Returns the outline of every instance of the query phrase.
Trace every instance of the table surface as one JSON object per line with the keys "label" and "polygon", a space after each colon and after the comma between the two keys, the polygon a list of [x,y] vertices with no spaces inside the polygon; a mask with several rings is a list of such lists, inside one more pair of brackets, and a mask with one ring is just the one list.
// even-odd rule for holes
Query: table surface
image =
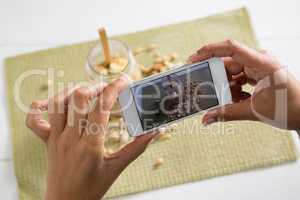
{"label": "table surface", "polygon": [[[76,43],[92,39],[97,37],[96,28],[104,24],[111,35],[141,30],[153,27],[193,19],[244,6],[249,9],[255,30],[262,47],[269,50],[274,54],[300,79],[300,62],[299,58],[300,46],[300,15],[299,11],[300,1],[296,0],[275,1],[271,0],[205,0],[187,0],[183,1],[165,0],[132,0],[128,1],[118,0],[101,1],[97,0],[84,1],[58,0],[29,0],[25,1],[9,0],[0,0],[0,22],[1,26],[0,37],[0,58],[1,62],[0,73],[0,119],[1,123],[0,140],[0,195],[2,199],[18,199],[15,176],[13,171],[12,150],[9,131],[3,68],[3,61],[5,57],[65,44]],[[163,199],[167,198],[178,199],[186,198],[195,200],[201,198],[213,200],[224,200],[229,198],[233,200],[268,199],[277,200],[281,199],[298,200],[300,195],[299,185],[300,181],[300,161],[294,163],[236,174],[162,189],[120,198],[121,199]],[[294,135],[295,142],[299,148],[299,139]]]}

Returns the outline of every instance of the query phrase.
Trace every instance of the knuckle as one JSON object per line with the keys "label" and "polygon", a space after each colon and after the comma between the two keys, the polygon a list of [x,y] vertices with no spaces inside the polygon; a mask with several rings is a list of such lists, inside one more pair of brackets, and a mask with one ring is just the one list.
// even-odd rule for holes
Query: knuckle
{"label": "knuckle", "polygon": [[33,101],[30,106],[32,109],[36,109],[39,108],[40,102],[41,101]]}
{"label": "knuckle", "polygon": [[28,128],[32,129],[34,127],[35,121],[32,115],[34,115],[36,111],[36,109],[39,109],[40,103],[41,105],[40,101],[33,101],[30,106],[31,110],[30,108],[26,116],[25,123]]}
{"label": "knuckle", "polygon": [[102,110],[103,108],[106,112],[107,111],[111,110],[117,95],[117,92],[113,86],[107,86],[109,87],[105,88],[103,97],[103,101]]}
{"label": "knuckle", "polygon": [[235,40],[231,39],[227,39],[225,42],[228,46],[232,48],[235,48],[239,45],[238,44]]}
{"label": "knuckle", "polygon": [[109,99],[111,98],[105,98],[103,102],[103,103],[102,107],[103,111],[110,111],[111,110],[113,105],[111,100]]}
{"label": "knuckle", "polygon": [[109,97],[110,99],[113,95],[114,96],[118,94],[118,92],[116,88],[112,83],[111,85],[110,85],[104,89],[104,94],[103,92],[104,96],[105,97]]}
{"label": "knuckle", "polygon": [[202,47],[199,51],[208,52],[210,51],[210,45],[206,45]]}
{"label": "knuckle", "polygon": [[86,88],[82,88],[84,87],[76,89],[73,93],[75,100],[82,101],[88,101],[90,97],[90,93],[88,89]]}
{"label": "knuckle", "polygon": [[106,87],[105,86],[104,92],[112,93],[117,91],[117,83],[115,82],[113,82],[110,84]]}
{"label": "knuckle", "polygon": [[232,39],[226,39],[225,42],[226,43],[231,46],[233,46],[235,43],[236,42]]}

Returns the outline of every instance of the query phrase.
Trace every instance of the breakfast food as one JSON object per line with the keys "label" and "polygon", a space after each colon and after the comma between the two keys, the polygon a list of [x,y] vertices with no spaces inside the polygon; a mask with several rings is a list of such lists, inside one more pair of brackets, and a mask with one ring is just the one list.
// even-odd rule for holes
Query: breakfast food
{"label": "breakfast food", "polygon": [[106,63],[101,63],[96,66],[95,68],[101,75],[105,75],[112,74],[121,73],[126,67],[128,63],[128,60],[120,56],[115,56],[111,58],[111,62],[107,65],[104,64]]}
{"label": "breakfast food", "polygon": [[123,144],[127,144],[129,141],[129,135],[127,131],[125,130],[121,130],[120,133],[120,143]]}
{"label": "breakfast food", "polygon": [[114,153],[114,150],[110,148],[106,148],[106,152],[105,150],[106,154],[110,155]]}
{"label": "breakfast food", "polygon": [[159,141],[163,141],[171,139],[171,135],[168,133],[160,133],[158,136],[157,140]]}
{"label": "breakfast food", "polygon": [[119,143],[121,139],[121,136],[119,132],[121,131],[119,130],[111,130],[111,131],[108,138],[109,142],[114,143],[112,144]]}
{"label": "breakfast food", "polygon": [[138,47],[134,49],[133,52],[134,55],[137,55],[142,53],[145,52],[145,48],[139,47]]}
{"label": "breakfast food", "polygon": [[155,168],[153,169],[156,169],[161,166],[164,162],[164,159],[160,157],[161,158],[158,158],[156,159],[153,167]]}
{"label": "breakfast food", "polygon": [[100,74],[104,76],[112,76],[124,73],[128,74],[134,81],[142,79],[142,73],[140,68],[136,67],[132,69],[130,70],[132,71],[127,71],[126,69],[128,66],[128,61],[127,59],[120,56],[115,56],[111,58],[111,60],[110,64],[106,65],[105,64],[104,62],[97,65],[96,64],[95,70]]}
{"label": "breakfast food", "polygon": [[163,55],[159,52],[157,51],[159,47],[158,45],[153,43],[154,44],[150,44],[145,47],[139,47],[135,48],[134,53],[135,56],[139,55],[143,53],[146,53],[152,55],[153,63],[149,66],[145,66],[144,64],[140,64],[139,67],[142,72],[144,76],[147,76],[155,74],[166,71],[171,68],[177,65],[182,64],[180,63],[173,63],[178,59],[179,55],[175,52],[173,52],[167,55]]}
{"label": "breakfast food", "polygon": [[148,44],[147,48],[146,46],[146,51],[149,52],[151,52],[158,48],[158,45],[154,43],[150,44]]}
{"label": "breakfast food", "polygon": [[108,148],[111,146],[115,146],[116,148],[120,148],[125,145],[132,141],[126,129],[125,123],[121,117],[116,117],[116,116],[112,118],[109,123],[107,136],[106,141],[109,147]]}

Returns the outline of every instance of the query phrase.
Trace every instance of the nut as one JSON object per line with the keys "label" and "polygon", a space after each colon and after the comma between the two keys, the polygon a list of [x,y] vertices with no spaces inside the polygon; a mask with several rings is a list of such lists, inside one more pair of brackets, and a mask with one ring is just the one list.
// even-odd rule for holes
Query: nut
{"label": "nut", "polygon": [[166,128],[164,127],[159,129],[159,133],[154,139],[154,141],[162,141],[169,140],[171,137],[172,136],[168,133]]}
{"label": "nut", "polygon": [[128,60],[125,58],[118,56],[113,56],[109,65],[104,64],[106,63],[101,63],[97,65],[96,65],[95,69],[101,74],[103,75],[107,75],[109,73],[118,73],[122,72],[127,65],[128,64]]}
{"label": "nut", "polygon": [[143,65],[139,65],[140,68],[143,73],[147,74],[151,73],[152,69],[151,67],[147,67]]}
{"label": "nut", "polygon": [[174,61],[180,56],[175,52],[174,52],[170,54],[169,57],[169,61],[173,62]]}
{"label": "nut", "polygon": [[114,129],[119,128],[119,122],[114,120],[110,120],[109,125],[109,129]]}
{"label": "nut", "polygon": [[165,141],[171,139],[171,135],[168,133],[160,133],[158,136],[157,140],[160,141]]}
{"label": "nut", "polygon": [[126,126],[124,121],[122,117],[120,117],[119,120],[119,127],[122,131],[122,129],[126,129]]}
{"label": "nut", "polygon": [[119,65],[116,63],[111,63],[109,68],[109,72],[112,73],[120,73],[124,68],[124,67]]}
{"label": "nut", "polygon": [[121,139],[121,138],[120,134],[118,130],[112,130],[109,135],[108,138],[109,141],[113,143],[119,143]]}
{"label": "nut", "polygon": [[158,158],[155,160],[154,167],[153,165],[154,169],[156,169],[161,166],[164,162],[164,159],[162,158]]}
{"label": "nut", "polygon": [[141,80],[143,78],[142,75],[141,71],[137,70],[133,70],[135,71],[132,73],[131,72],[131,77],[134,81]]}
{"label": "nut", "polygon": [[168,68],[169,67],[165,66],[161,68],[160,71],[160,72],[164,72],[168,70]]}
{"label": "nut", "polygon": [[138,47],[133,50],[133,54],[136,55],[143,53],[145,50],[145,48],[139,47]]}
{"label": "nut", "polygon": [[121,57],[114,57],[111,62],[114,63],[118,64],[120,67],[125,68],[127,66],[128,62],[129,61],[125,58]]}
{"label": "nut", "polygon": [[122,132],[121,130],[120,138],[120,142],[121,144],[125,144],[129,142],[129,136],[128,132],[123,130]]}
{"label": "nut", "polygon": [[114,150],[110,148],[106,148],[105,150],[106,154],[110,155],[114,153]]}
{"label": "nut", "polygon": [[152,69],[155,71],[156,71],[160,72],[161,70],[164,66],[164,64],[162,63],[154,63],[156,64],[152,65]]}
{"label": "nut", "polygon": [[100,65],[95,68],[97,72],[98,72],[103,75],[107,75],[109,71],[107,71],[109,70],[101,65]]}
{"label": "nut", "polygon": [[157,71],[154,71],[150,74],[153,75],[160,73]]}
{"label": "nut", "polygon": [[159,45],[152,43],[154,44],[149,44],[146,49],[148,51],[146,52],[151,52],[159,47],[157,46]]}
{"label": "nut", "polygon": [[155,59],[162,56],[161,55],[161,54],[157,52],[154,52],[153,54],[153,58],[155,58]]}
{"label": "nut", "polygon": [[161,57],[156,57],[158,58],[155,58],[154,62],[155,64],[159,63],[163,63],[164,61],[165,60]]}

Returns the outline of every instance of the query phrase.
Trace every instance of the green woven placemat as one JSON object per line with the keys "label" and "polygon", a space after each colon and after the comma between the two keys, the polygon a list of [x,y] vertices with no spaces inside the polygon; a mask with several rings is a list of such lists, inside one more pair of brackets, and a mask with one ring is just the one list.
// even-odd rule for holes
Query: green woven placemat
{"label": "green woven placemat", "polygon": [[[109,191],[106,197],[112,197],[195,181],[211,177],[224,175],[255,168],[271,166],[277,164],[296,160],[297,156],[291,135],[287,132],[283,132],[260,123],[248,122],[219,123],[208,128],[204,129],[201,125],[199,117],[194,117],[179,124],[171,139],[163,142],[157,142],[150,146],[146,152],[126,169]],[[21,73],[31,69],[45,69],[54,67],[58,70],[64,70],[64,81],[77,80],[84,80],[84,67],[89,49],[94,45],[95,41],[61,47],[19,56],[6,59],[6,76],[13,148],[14,166],[21,200],[41,199],[45,187],[44,182],[46,171],[45,150],[42,144],[24,125],[25,114],[16,106],[13,90],[15,82]],[[158,43],[162,53],[178,51],[181,60],[185,60],[188,55],[205,43],[220,41],[227,38],[231,38],[253,47],[258,47],[250,23],[246,9],[239,9],[233,11],[201,19],[196,20],[116,37],[118,39],[126,42],[131,47],[141,46],[151,43]],[[46,98],[46,92],[41,92],[39,87],[46,82],[46,77],[32,76],[22,83],[20,99],[28,105],[32,100]],[[165,162],[162,166],[153,171],[154,160],[159,157],[163,157]],[[57,81],[63,80],[57,77]]]}

